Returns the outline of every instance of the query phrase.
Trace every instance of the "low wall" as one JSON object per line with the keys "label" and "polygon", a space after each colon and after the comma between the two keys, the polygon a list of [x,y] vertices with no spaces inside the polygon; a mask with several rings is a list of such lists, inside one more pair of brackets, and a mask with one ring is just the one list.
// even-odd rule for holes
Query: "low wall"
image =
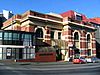
{"label": "low wall", "polygon": [[54,52],[38,52],[40,53],[36,53],[36,56],[35,61],[40,62],[55,62],[56,60],[56,53]]}
{"label": "low wall", "polygon": [[37,53],[36,54],[35,59],[24,59],[16,60],[16,62],[56,62],[56,53],[54,52],[39,52]]}

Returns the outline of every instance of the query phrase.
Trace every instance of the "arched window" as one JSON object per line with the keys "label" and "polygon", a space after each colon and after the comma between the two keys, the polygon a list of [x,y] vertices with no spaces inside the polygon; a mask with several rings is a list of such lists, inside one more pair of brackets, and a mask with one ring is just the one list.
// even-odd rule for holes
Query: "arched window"
{"label": "arched window", "polygon": [[80,37],[79,39],[79,34],[80,33],[76,32],[74,34],[74,47],[75,45],[74,53],[75,55],[74,56],[75,58],[79,58],[80,54],[79,48],[80,42],[79,41]]}
{"label": "arched window", "polygon": [[75,47],[79,48],[79,36],[78,32],[75,32],[74,35],[74,43]]}
{"label": "arched window", "polygon": [[36,38],[43,38],[43,32],[41,28],[38,28],[36,31]]}
{"label": "arched window", "polygon": [[87,34],[87,48],[88,48],[87,52],[88,56],[91,56],[91,48],[90,50],[91,45],[91,41],[90,34]]}
{"label": "arched window", "polygon": [[87,48],[90,48],[91,45],[90,40],[91,42],[90,35],[91,34],[87,34]]}
{"label": "arched window", "polygon": [[90,42],[90,34],[88,34],[87,37],[87,42]]}

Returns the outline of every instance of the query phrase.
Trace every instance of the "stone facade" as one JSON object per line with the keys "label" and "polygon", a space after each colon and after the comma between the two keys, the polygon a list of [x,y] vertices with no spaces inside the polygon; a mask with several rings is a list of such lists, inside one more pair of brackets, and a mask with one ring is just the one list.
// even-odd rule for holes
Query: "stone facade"
{"label": "stone facade", "polygon": [[[59,50],[62,56],[61,58],[66,61],[70,58],[68,57],[73,57],[73,58],[77,56],[82,57],[80,56],[84,57],[89,56],[89,57],[94,56],[96,56],[95,33],[94,34],[95,29],[92,24],[91,25],[88,21],[88,19],[85,15],[81,14],[78,13],[71,10],[61,14],[56,14],[52,13],[46,14],[41,13],[29,10],[30,11],[28,11],[21,15],[16,15],[9,19],[5,22],[4,21],[2,29],[7,30],[15,30],[29,32],[34,32],[36,36],[37,39],[42,40],[42,42],[45,42],[47,46],[49,43],[49,45],[54,47],[58,46],[58,48],[55,48],[57,52]],[[41,45],[40,43],[39,47]],[[59,56],[59,53],[58,54]]]}

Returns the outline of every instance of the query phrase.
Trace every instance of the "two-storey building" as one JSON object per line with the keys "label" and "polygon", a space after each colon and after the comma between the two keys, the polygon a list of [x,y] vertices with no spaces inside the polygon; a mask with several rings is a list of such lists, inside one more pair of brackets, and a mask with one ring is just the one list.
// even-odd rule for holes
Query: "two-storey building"
{"label": "two-storey building", "polygon": [[[45,14],[29,10],[23,14],[19,15],[18,14],[9,19],[3,23],[2,31],[0,32],[4,32],[2,35],[2,39],[6,38],[5,37],[10,38],[10,34],[13,39],[19,36],[19,43],[17,44],[13,44],[14,42],[13,40],[11,44],[1,44],[0,48],[1,56],[4,56],[1,58],[10,59],[32,59],[32,56],[35,61],[51,61],[62,60],[69,61],[67,60],[71,57],[73,58],[77,57],[96,56],[95,36],[95,32],[94,34],[95,29],[92,24],[88,21],[88,18],[84,15],[71,10],[60,14],[51,13]],[[9,31],[18,32],[19,35],[14,35],[15,33],[10,32],[8,37],[8,33],[6,37],[6,31],[9,32]],[[3,51],[5,51],[6,54],[4,55]],[[11,41],[7,41],[7,43],[9,42]],[[7,55],[9,56],[11,57],[7,57]],[[24,33],[25,31],[25,35]],[[25,39],[26,37],[26,41]],[[9,53],[10,51],[10,55]],[[27,35],[28,34],[30,35]],[[16,58],[13,58],[14,57]]]}

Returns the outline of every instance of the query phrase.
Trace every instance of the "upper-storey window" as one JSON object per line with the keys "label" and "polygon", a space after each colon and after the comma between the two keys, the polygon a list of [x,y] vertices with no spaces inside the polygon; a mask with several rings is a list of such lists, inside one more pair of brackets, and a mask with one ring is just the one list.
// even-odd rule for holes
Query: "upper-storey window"
{"label": "upper-storey window", "polygon": [[36,38],[43,38],[43,32],[41,28],[38,28],[36,31]]}
{"label": "upper-storey window", "polygon": [[90,34],[88,34],[87,37],[87,48],[90,48],[91,46],[91,41]]}
{"label": "upper-storey window", "polygon": [[58,39],[61,39],[61,32],[58,32]]}
{"label": "upper-storey window", "polygon": [[12,33],[5,32],[4,35],[4,40],[12,40]]}
{"label": "upper-storey window", "polygon": [[75,47],[79,48],[79,36],[78,32],[75,32],[74,35],[74,43]]}
{"label": "upper-storey window", "polygon": [[82,20],[82,16],[80,15],[76,15],[76,20],[82,21],[80,20]]}
{"label": "upper-storey window", "polygon": [[91,56],[91,39],[90,34],[87,34],[87,49],[88,47],[87,51],[87,55],[90,56]]}
{"label": "upper-storey window", "polygon": [[54,31],[51,31],[51,38],[54,39]]}

